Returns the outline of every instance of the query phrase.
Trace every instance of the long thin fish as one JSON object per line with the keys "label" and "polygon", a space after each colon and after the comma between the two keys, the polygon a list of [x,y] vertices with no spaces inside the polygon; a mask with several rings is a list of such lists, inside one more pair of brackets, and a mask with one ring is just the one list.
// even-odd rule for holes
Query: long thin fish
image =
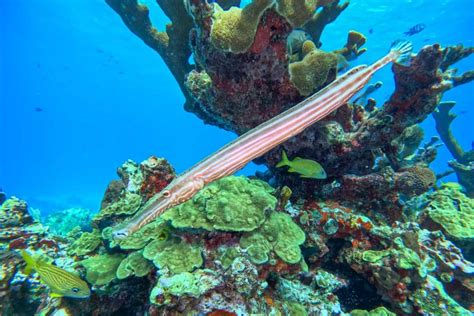
{"label": "long thin fish", "polygon": [[364,65],[357,66],[338,78],[323,89],[284,112],[254,128],[206,158],[176,178],[166,187],[149,200],[142,210],[130,220],[120,224],[113,229],[113,238],[122,239],[154,220],[165,211],[188,200],[206,185],[218,179],[232,174],[242,168],[249,162],[289,139],[323,118],[345,103],[368,83],[374,73],[389,63],[405,59],[410,55],[412,47],[409,42],[399,41],[393,44],[391,52],[370,66]]}

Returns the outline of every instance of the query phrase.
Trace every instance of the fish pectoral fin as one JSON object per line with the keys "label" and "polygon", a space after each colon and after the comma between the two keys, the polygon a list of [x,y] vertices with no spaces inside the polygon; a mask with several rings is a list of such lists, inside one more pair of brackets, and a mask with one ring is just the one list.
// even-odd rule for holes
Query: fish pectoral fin
{"label": "fish pectoral fin", "polygon": [[52,292],[51,292],[49,296],[52,298],[64,297],[63,296],[63,295],[58,293]]}

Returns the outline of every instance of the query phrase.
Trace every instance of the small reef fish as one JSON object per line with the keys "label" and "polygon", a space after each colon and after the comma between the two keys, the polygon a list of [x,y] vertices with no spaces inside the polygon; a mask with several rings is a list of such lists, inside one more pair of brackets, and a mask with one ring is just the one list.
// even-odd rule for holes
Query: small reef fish
{"label": "small reef fish", "polygon": [[287,110],[247,132],[192,167],[177,177],[145,204],[142,209],[129,220],[119,224],[112,229],[112,237],[117,240],[123,239],[157,218],[165,211],[190,199],[206,185],[216,180],[232,174],[244,167],[247,163],[264,154],[322,119],[341,106],[345,104],[370,81],[375,72],[391,62],[402,62],[408,60],[413,46],[409,42],[403,41],[393,42],[392,48],[388,54],[370,66],[362,65],[355,67],[339,77],[324,88]]}
{"label": "small reef fish", "polygon": [[306,32],[302,30],[293,30],[288,36],[287,41],[287,45],[288,55],[292,55],[300,52],[302,48],[304,42],[308,40],[312,40],[311,36]]}
{"label": "small reef fish", "polygon": [[426,28],[426,25],[421,23],[413,26],[405,32],[403,33],[408,36],[412,36],[416,34],[421,32],[422,31]]}
{"label": "small reef fish", "polygon": [[358,97],[354,100],[354,103],[365,105],[367,99],[369,95],[373,93],[381,87],[383,86],[383,82],[381,81],[377,81],[376,83],[368,85],[364,92]]}
{"label": "small reef fish", "polygon": [[62,297],[62,296],[74,298],[86,298],[90,296],[90,290],[87,283],[74,274],[51,264],[38,260],[34,259],[29,253],[22,249],[21,254],[26,263],[25,273],[30,274],[33,269],[39,274],[41,281],[47,285],[51,290],[50,297]]}
{"label": "small reef fish", "polygon": [[276,167],[282,167],[287,166],[289,167],[288,172],[299,173],[301,178],[326,179],[327,175],[325,171],[321,165],[317,162],[313,160],[297,157],[292,160],[289,160],[285,151],[283,149],[282,154],[281,162],[277,163]]}
{"label": "small reef fish", "polygon": [[33,109],[37,112],[44,112],[44,110],[40,107],[36,107]]}

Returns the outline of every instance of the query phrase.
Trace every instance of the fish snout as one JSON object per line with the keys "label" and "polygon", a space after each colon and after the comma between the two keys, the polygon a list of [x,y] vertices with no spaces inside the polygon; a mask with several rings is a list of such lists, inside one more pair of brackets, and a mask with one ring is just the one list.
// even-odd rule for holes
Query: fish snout
{"label": "fish snout", "polygon": [[122,240],[128,237],[130,233],[129,232],[126,228],[121,228],[123,229],[118,229],[112,232],[112,235],[113,239],[118,240]]}

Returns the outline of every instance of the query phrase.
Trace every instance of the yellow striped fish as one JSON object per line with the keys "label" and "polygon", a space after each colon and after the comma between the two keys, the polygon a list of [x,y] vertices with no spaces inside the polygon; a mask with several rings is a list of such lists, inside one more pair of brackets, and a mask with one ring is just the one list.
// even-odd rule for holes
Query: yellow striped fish
{"label": "yellow striped fish", "polygon": [[33,269],[39,274],[41,281],[47,285],[51,290],[50,297],[63,297],[61,296],[76,298],[86,298],[90,296],[90,290],[87,283],[72,273],[51,264],[34,259],[28,252],[22,250],[21,254],[26,263],[25,273],[29,274]]}

